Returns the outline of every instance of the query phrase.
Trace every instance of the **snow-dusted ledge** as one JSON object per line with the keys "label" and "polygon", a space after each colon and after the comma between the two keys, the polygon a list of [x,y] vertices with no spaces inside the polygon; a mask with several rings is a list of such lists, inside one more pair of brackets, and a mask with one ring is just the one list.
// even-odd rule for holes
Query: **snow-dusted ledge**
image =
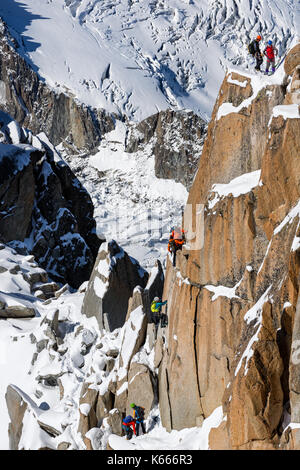
{"label": "snow-dusted ledge", "polygon": [[261,170],[257,170],[252,172],[244,174],[232,180],[226,184],[214,184],[210,192],[211,194],[215,194],[214,198],[210,200],[207,207],[211,210],[220,199],[229,195],[232,194],[233,197],[237,197],[241,195],[250,192],[254,188],[260,184]]}

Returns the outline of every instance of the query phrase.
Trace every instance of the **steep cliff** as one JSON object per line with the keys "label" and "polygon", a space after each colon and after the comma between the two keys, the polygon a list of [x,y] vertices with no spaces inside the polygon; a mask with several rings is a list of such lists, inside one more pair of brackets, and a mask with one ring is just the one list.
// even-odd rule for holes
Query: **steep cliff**
{"label": "steep cliff", "polygon": [[[179,429],[198,425],[222,405],[223,423],[210,433],[209,446],[213,449],[239,449],[300,448],[299,390],[298,350],[299,340],[299,242],[300,226],[299,199],[300,193],[299,44],[288,55],[284,73],[272,77],[242,76],[233,71],[227,74],[221,87],[214,109],[197,174],[190,192],[184,219],[189,239],[188,247],[178,254],[175,269],[169,259],[163,296],[168,299],[169,330],[160,369],[159,396],[163,425],[170,429]],[[197,212],[202,209],[203,223],[197,225]],[[201,237],[202,247],[196,244]],[[189,214],[194,216],[191,224]]]}
{"label": "steep cliff", "polygon": [[31,132],[23,128],[7,114],[0,110],[0,239],[2,243],[9,243],[23,255],[33,254],[38,262],[55,281],[67,283],[76,288],[90,277],[101,241],[96,234],[96,225],[93,215],[93,206],[90,196],[68,166],[60,157],[45,135],[34,136]]}
{"label": "steep cliff", "polygon": [[91,108],[79,103],[73,95],[66,89],[60,93],[54,92],[29,65],[18,52],[23,47],[9,33],[5,24],[0,17],[0,109],[8,113],[23,126],[28,128],[35,134],[44,131],[54,146],[62,143],[74,153],[94,150],[97,146],[102,135],[114,128],[114,118],[104,110]]}
{"label": "steep cliff", "polygon": [[[149,301],[156,295],[161,295],[163,278],[159,263],[149,277],[114,241],[102,246],[90,280],[75,293],[64,290],[45,302],[35,304],[41,317],[24,336],[22,331],[10,347],[27,348],[29,378],[24,387],[16,376],[7,383],[6,400],[10,418],[10,447],[16,449],[123,449],[126,442],[122,435],[121,420],[130,410],[130,402],[137,401],[145,407],[148,433],[133,440],[137,450],[153,444],[153,438],[161,424],[169,431],[178,430],[179,448],[242,449],[299,449],[299,266],[300,217],[299,212],[299,71],[296,47],[287,58],[286,75],[279,71],[274,77],[242,76],[232,70],[225,78],[220,91],[184,216],[184,224],[187,229],[188,244],[177,256],[175,268],[168,256],[163,296],[167,301],[168,325],[154,325],[149,314]],[[10,267],[5,276],[14,279],[16,267]],[[194,442],[180,441],[187,430]],[[155,446],[162,448],[164,440]]]}
{"label": "steep cliff", "polygon": [[183,184],[190,190],[197,168],[198,162],[200,157],[207,128],[206,122],[202,118],[190,111],[175,111],[169,109],[158,113],[147,118],[136,125],[129,126],[126,138],[125,148],[127,152],[136,152],[150,142],[155,160],[155,177],[167,179],[172,179]]}

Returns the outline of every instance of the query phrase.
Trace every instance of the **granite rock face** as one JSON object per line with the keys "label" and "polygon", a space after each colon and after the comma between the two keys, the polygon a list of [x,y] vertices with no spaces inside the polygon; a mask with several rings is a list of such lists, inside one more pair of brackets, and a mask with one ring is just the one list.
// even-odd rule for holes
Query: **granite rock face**
{"label": "granite rock face", "polygon": [[10,420],[8,432],[9,438],[10,450],[25,450],[27,443],[23,441],[24,421],[26,418],[31,420],[31,426],[35,429],[37,433],[47,444],[41,444],[41,440],[37,439],[35,443],[34,442],[31,449],[38,450],[55,450],[54,441],[55,437],[61,435],[61,429],[60,425],[56,426],[60,429],[56,429],[50,419],[50,424],[48,421],[47,411],[43,412],[31,398],[24,392],[16,386],[12,385],[8,385],[5,397]]}
{"label": "granite rock face", "polygon": [[[100,247],[98,259],[95,265],[94,280],[97,276],[105,285],[103,291],[108,292],[109,306],[114,305],[120,308],[112,319],[109,315],[98,316],[105,325],[106,331],[99,331],[95,320],[81,316],[79,308],[74,319],[76,323],[70,321],[69,312],[75,307],[73,297],[84,293],[84,287],[74,294],[64,288],[60,289],[60,297],[55,308],[56,298],[36,328],[29,336],[32,349],[30,372],[34,386],[30,397],[15,385],[11,384],[7,388],[6,399],[10,417],[10,449],[34,449],[47,448],[61,450],[72,449],[105,450],[110,434],[124,435],[122,419],[131,412],[130,405],[133,401],[145,408],[146,427],[150,430],[158,420],[158,369],[166,343],[165,330],[149,322],[149,317],[146,311],[149,292],[153,294],[162,290],[163,274],[159,262],[149,275],[113,241]],[[29,278],[35,282],[45,278],[45,271],[32,267]],[[5,275],[16,267],[11,262],[1,262]],[[123,322],[119,327],[109,331],[109,322]],[[48,406],[48,393],[55,397],[55,405]],[[28,263],[33,264],[33,256],[26,257]],[[24,261],[22,256],[15,254],[20,263]],[[100,291],[96,280],[95,288],[98,295]],[[119,297],[124,303],[112,302]],[[0,298],[0,309],[6,307]],[[128,282],[131,278],[132,282],[130,293]],[[89,287],[84,294],[89,295]],[[104,295],[100,301],[106,302]],[[27,263],[22,267],[26,271]],[[133,286],[138,282],[143,285]],[[13,341],[20,341],[17,336]],[[92,316],[97,317],[96,311]]]}
{"label": "granite rock face", "polygon": [[131,257],[113,240],[102,245],[97,257],[84,299],[82,313],[89,317],[95,316],[101,329],[105,329],[111,331],[122,326],[125,322],[129,300],[133,293],[134,288],[137,286],[145,287],[149,276],[147,272],[142,268],[136,260]]}
{"label": "granite rock face", "polygon": [[206,122],[192,112],[184,111],[180,111],[166,110],[149,117],[134,126],[129,127],[126,146],[126,152],[135,152],[142,146],[149,144],[152,146],[152,151],[155,158],[155,174],[158,178],[171,179],[181,183],[189,189],[190,188],[195,175],[203,144],[206,133]]}
{"label": "granite rock face", "polygon": [[7,388],[6,397],[5,395],[8,410],[11,422],[9,426],[9,431],[10,446],[10,450],[18,450],[19,442],[22,434],[23,422],[24,415],[27,409],[27,404],[22,398],[18,392],[14,387],[10,386]]}
{"label": "granite rock face", "polygon": [[0,240],[4,243],[13,243],[16,249],[23,250],[23,254],[33,254],[36,260],[51,276],[56,281],[68,284],[76,288],[83,282],[89,278],[101,242],[98,238],[95,231],[95,221],[93,217],[93,205],[89,195],[67,165],[60,157],[44,134],[38,137],[27,134],[23,128],[19,128],[20,133],[16,133],[17,123],[11,117],[4,112],[0,112],[0,127],[3,138],[0,144]]}
{"label": "granite rock face", "polygon": [[29,235],[32,213],[34,209],[35,193],[35,187],[34,168],[37,163],[42,157],[43,153],[36,149],[20,145],[19,146],[0,143],[2,157],[0,163],[1,167],[0,186],[1,214],[0,227],[1,241],[5,243],[12,240],[22,240]]}
{"label": "granite rock face", "polygon": [[292,75],[297,66],[299,66],[300,58],[300,44],[298,43],[289,53],[285,61],[284,65],[285,73],[288,75]]}
{"label": "granite rock face", "polygon": [[[249,78],[230,72],[224,79],[212,116],[197,173],[189,195],[188,206],[195,211],[203,204],[204,214],[201,225],[195,224],[196,216],[188,229],[192,232],[187,249],[177,254],[176,268],[168,261],[163,298],[168,298],[169,323],[167,344],[159,368],[159,400],[163,425],[170,429],[179,429],[195,426],[222,405],[224,419],[220,426],[211,430],[209,438],[210,449],[270,449],[279,448],[300,449],[297,431],[299,426],[298,341],[299,280],[300,264],[299,248],[300,222],[299,202],[300,192],[300,132],[299,106],[295,100],[300,90],[296,77],[299,63],[295,58],[299,45],[287,57],[287,75],[281,85],[268,85],[257,90]],[[204,238],[202,248],[193,249],[196,236]],[[295,426],[284,428],[289,416]],[[190,398],[185,407],[187,389]]]}
{"label": "granite rock face", "polygon": [[146,365],[135,362],[132,362],[129,369],[128,378],[129,383],[128,388],[128,395],[127,402],[126,415],[131,413],[130,403],[137,401],[142,404],[145,409],[145,418],[147,418],[153,406],[157,402],[156,386],[156,382],[153,374],[149,368]]}
{"label": "granite rock face", "polygon": [[131,312],[139,306],[143,306],[143,309],[147,316],[148,322],[152,324],[153,320],[151,309],[151,303],[154,297],[159,297],[161,300],[162,296],[164,283],[164,275],[163,270],[161,264],[159,260],[156,261],[156,266],[153,267],[151,271],[145,288],[138,286],[134,289],[132,297],[129,300],[128,306],[127,317],[128,318]]}

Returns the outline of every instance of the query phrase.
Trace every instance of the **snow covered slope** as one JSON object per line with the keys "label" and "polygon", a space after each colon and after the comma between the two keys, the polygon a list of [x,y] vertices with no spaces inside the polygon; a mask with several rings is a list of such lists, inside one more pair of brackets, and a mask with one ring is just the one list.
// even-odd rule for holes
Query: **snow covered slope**
{"label": "snow covered slope", "polygon": [[246,46],[250,38],[259,32],[265,40],[273,38],[282,55],[299,29],[299,13],[297,0],[173,0],[21,0],[0,0],[0,14],[22,46],[19,51],[25,56],[44,79],[57,90],[69,90],[80,101],[95,107],[103,107],[110,111],[118,112],[138,121],[160,110],[170,107],[177,109],[188,108],[205,117],[209,116],[226,67],[230,63],[246,68],[252,67]]}
{"label": "snow covered slope", "polygon": [[[281,55],[295,38],[298,20],[295,0],[220,0],[171,0],[100,0],[0,0],[0,13],[21,46],[17,49],[46,82],[57,91],[68,91],[80,102],[126,115],[130,121],[138,121],[160,110],[168,108],[179,109],[188,108],[208,119],[226,68],[233,65],[241,71],[254,68],[246,46],[250,38],[261,32],[265,39],[273,37]],[[153,150],[148,146],[142,151],[129,154],[125,152],[126,126],[119,122],[114,132],[103,137],[98,153],[88,159],[64,155],[72,169],[92,196],[95,207],[98,230],[108,238],[114,238],[147,268],[153,266],[155,259],[164,257],[170,227],[180,221],[182,208],[186,202],[187,193],[182,185],[155,178]]]}
{"label": "snow covered slope", "polygon": [[[37,316],[33,318],[0,320],[0,350],[1,354],[0,367],[1,380],[0,391],[0,448],[8,448],[7,428],[9,419],[4,397],[8,385],[12,384],[13,390],[18,392],[27,408],[24,417],[20,446],[26,449],[47,448],[56,448],[59,444],[70,443],[69,449],[86,449],[85,444],[78,430],[81,418],[88,413],[89,402],[79,403],[82,396],[82,384],[92,383],[91,391],[100,391],[108,389],[109,381],[120,366],[119,358],[114,364],[113,358],[121,356],[123,334],[126,328],[109,333],[101,333],[94,318],[87,318],[80,312],[86,285],[72,293],[65,286],[55,298],[42,302],[32,294],[22,274],[25,269],[33,276],[39,268],[30,258],[22,259],[12,248],[2,245],[0,258],[2,288],[6,283],[9,297],[28,300],[35,307]],[[122,235],[123,247],[130,234],[137,250],[143,243],[147,230],[139,231],[134,224],[140,219],[134,210],[136,199],[141,213],[141,220],[146,223],[152,197],[156,205],[153,211],[155,221],[160,219],[160,210],[174,220],[170,211],[173,206],[180,212],[181,203],[187,198],[183,187],[171,181],[155,180],[153,156],[150,145],[132,155],[125,152],[124,138],[126,131],[125,125],[119,121],[116,129],[105,136],[99,146],[99,153],[88,158],[83,156],[72,159],[72,163],[80,175],[96,204],[96,215],[99,221],[99,228],[105,229],[103,222],[107,219],[107,231],[114,231],[114,223],[119,225],[118,233]],[[147,422],[150,429],[149,435],[136,437],[130,442],[115,436],[105,421],[101,429],[97,427],[90,429],[89,437],[97,449],[106,448],[107,439],[114,449],[180,449],[208,449],[208,430],[218,426],[224,418],[219,405],[200,427],[173,431],[169,435],[161,425],[157,408],[153,408]],[[211,187],[220,198],[230,191],[240,191],[241,180],[231,180],[231,187],[218,185]],[[152,364],[154,353],[148,339],[136,357]],[[272,78],[264,77],[265,84],[273,84],[282,77],[282,70],[278,70]],[[159,241],[167,239],[163,227],[157,238],[152,241],[159,248]],[[276,106],[273,113],[287,115],[286,106]],[[250,76],[256,97],[258,76]],[[258,174],[251,176],[251,186],[258,183]],[[48,8],[58,2],[48,0]],[[125,215],[130,217],[130,224],[126,220]],[[144,251],[140,257],[147,258]],[[295,247],[298,238],[292,243]],[[172,340],[177,341],[177,335]]]}
{"label": "snow covered slope", "polygon": [[69,156],[60,148],[61,153],[91,196],[94,206],[94,215],[97,225],[97,233],[100,238],[115,239],[132,256],[137,259],[147,269],[154,267],[157,257],[164,265],[168,240],[171,227],[181,223],[182,212],[187,199],[188,193],[183,184],[170,180],[155,177],[153,150],[153,139],[141,150],[134,153],[125,153],[125,145],[126,125],[117,120],[115,130],[104,135],[97,153],[89,158],[88,165],[86,157],[76,156]]}
{"label": "snow covered slope", "polygon": [[[20,434],[19,448],[34,450],[42,448],[54,449],[67,442],[70,449],[86,450],[85,442],[79,430],[80,414],[89,414],[90,406],[87,401],[80,402],[84,382],[92,384],[92,391],[104,391],[119,369],[108,370],[106,361],[111,360],[111,351],[120,351],[126,327],[127,341],[132,342],[128,325],[109,333],[100,332],[95,318],[88,318],[80,313],[84,294],[84,286],[76,292],[70,293],[66,285],[57,298],[44,302],[30,295],[29,287],[25,281],[19,282],[20,272],[25,271],[34,275],[39,268],[29,257],[23,257],[7,246],[0,245],[0,261],[2,268],[6,263],[8,270],[0,273],[1,283],[7,286],[7,297],[13,300],[17,297],[33,302],[37,314],[35,318],[20,319],[12,318],[5,320],[0,317],[0,372],[1,376],[0,389],[0,450],[9,450],[8,427],[10,419],[5,398],[12,394],[7,392],[7,387],[17,392],[25,404],[26,408]],[[107,419],[103,419],[103,426],[93,427],[87,434],[92,443],[94,449],[105,449],[108,441],[113,448],[119,450],[176,449],[207,449],[209,429],[219,425],[223,417],[222,408],[218,408],[204,422],[202,427],[169,432],[161,425],[158,406],[154,406],[146,420],[148,434],[134,438],[129,443],[126,438],[114,435]],[[152,363],[154,355],[146,346],[141,351],[141,357]],[[11,267],[20,266],[18,273],[14,273]]]}

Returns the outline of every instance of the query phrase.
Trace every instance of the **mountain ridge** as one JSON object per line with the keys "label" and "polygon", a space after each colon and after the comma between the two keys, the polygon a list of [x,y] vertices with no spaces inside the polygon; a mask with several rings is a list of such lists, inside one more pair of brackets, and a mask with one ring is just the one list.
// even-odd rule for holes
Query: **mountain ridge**
{"label": "mountain ridge", "polygon": [[[169,107],[173,109],[191,109],[205,119],[209,119],[222,76],[228,66],[237,65],[246,71],[252,65],[246,46],[251,38],[260,32],[266,41],[272,35],[281,56],[290,45],[299,29],[299,14],[296,1],[277,0],[270,5],[268,0],[209,0],[198,5],[193,1],[148,1],[130,2],[126,0],[104,1],[84,1],[54,0],[50,3],[43,0],[25,0],[22,5],[12,6],[10,1],[2,0],[0,8],[0,13],[9,26],[12,34],[24,40],[21,52],[34,66],[50,86],[60,91],[64,88],[76,96],[79,101],[95,108],[102,108],[138,121]],[[17,19],[25,14],[28,18],[25,25]],[[64,44],[63,52],[59,46],[60,42]]]}

